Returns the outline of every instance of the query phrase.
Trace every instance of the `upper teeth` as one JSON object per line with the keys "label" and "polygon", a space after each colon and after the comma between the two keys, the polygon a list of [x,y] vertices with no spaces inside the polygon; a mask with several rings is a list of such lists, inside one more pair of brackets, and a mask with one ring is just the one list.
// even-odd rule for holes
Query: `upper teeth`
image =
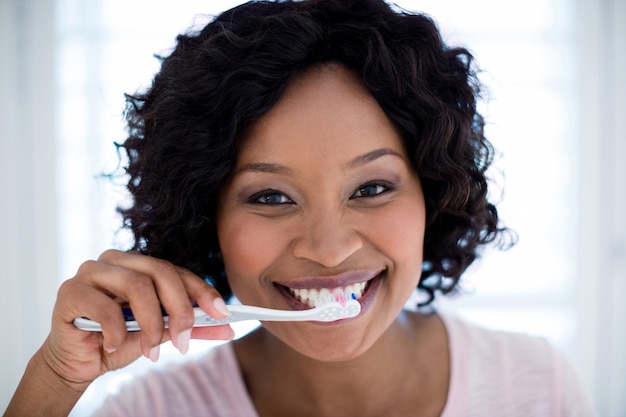
{"label": "upper teeth", "polygon": [[324,303],[332,301],[340,301],[341,298],[348,300],[352,298],[360,299],[367,284],[367,282],[362,282],[343,287],[329,288],[311,288],[295,289],[289,288],[289,292],[297,299],[301,302],[307,304],[311,307],[314,307],[320,303]]}

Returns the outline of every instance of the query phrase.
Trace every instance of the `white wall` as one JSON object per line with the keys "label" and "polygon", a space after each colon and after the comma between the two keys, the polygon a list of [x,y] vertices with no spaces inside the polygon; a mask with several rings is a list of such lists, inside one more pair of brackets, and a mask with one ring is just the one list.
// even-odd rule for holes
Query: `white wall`
{"label": "white wall", "polygon": [[52,305],[58,284],[57,250],[54,112],[55,95],[54,60],[55,56],[54,1],[20,0],[0,0],[0,262],[0,410],[4,410],[29,358],[43,341],[48,331]]}
{"label": "white wall", "polygon": [[580,265],[579,303],[582,321],[580,337],[580,364],[584,377],[591,387],[600,416],[626,416],[626,157],[626,2],[622,0],[578,0],[580,30],[578,31],[580,84],[582,96],[579,112],[580,146]]}

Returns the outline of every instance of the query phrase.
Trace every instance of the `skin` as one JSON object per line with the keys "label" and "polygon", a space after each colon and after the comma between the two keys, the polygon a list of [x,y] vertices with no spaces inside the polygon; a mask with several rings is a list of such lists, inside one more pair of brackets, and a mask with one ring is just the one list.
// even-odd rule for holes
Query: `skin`
{"label": "skin", "polygon": [[[215,290],[192,273],[162,260],[141,255],[110,250],[102,254],[98,260],[85,262],[74,277],[64,282],[59,291],[53,313],[51,332],[42,346],[30,361],[4,416],[66,416],[87,387],[98,376],[108,371],[124,367],[143,355],[154,361],[158,359],[160,344],[170,339],[183,354],[187,351],[190,338],[207,339],[231,339],[234,335],[229,325],[191,329],[194,318],[189,300],[194,300],[206,312],[216,318],[224,318],[223,301]],[[121,301],[129,303],[143,331],[135,333],[127,333],[120,307]],[[77,329],[72,323],[75,317],[87,316],[102,324],[103,333],[85,332]],[[170,329],[164,329],[160,311],[160,302],[170,314]]]}
{"label": "skin", "polygon": [[[327,65],[308,71],[294,81],[278,104],[252,127],[240,147],[236,169],[222,191],[217,224],[222,253],[232,290],[243,303],[280,309],[303,308],[284,287],[334,286],[377,276],[361,300],[362,312],[358,318],[323,325],[309,322],[267,322],[257,330],[233,343],[243,376],[260,416],[405,416],[439,416],[444,406],[449,384],[449,358],[446,331],[437,315],[426,316],[401,310],[420,279],[424,226],[424,200],[418,176],[410,164],[397,131],[377,103],[353,74],[338,65]],[[185,354],[190,339],[231,339],[234,335],[230,326],[194,328],[190,299],[215,318],[225,318],[224,302],[213,288],[187,270],[155,258],[110,250],[94,261],[84,262],[75,276],[61,285],[53,313],[51,333],[29,364],[4,416],[66,416],[89,384],[101,374],[128,365],[142,355],[157,361],[160,343],[170,340]],[[119,304],[129,303],[143,331],[127,333]],[[84,315],[102,324],[103,333],[84,332],[73,327],[73,319]],[[164,329],[159,304],[170,313],[170,329]]]}
{"label": "skin", "polygon": [[439,415],[446,400],[448,381],[447,340],[439,318],[407,313],[402,308],[417,285],[421,270],[425,217],[425,207],[420,181],[405,152],[400,135],[375,100],[354,75],[338,65],[328,65],[308,71],[293,82],[280,102],[254,125],[243,142],[234,175],[225,188],[218,212],[218,233],[229,282],[242,303],[285,309],[295,304],[283,287],[334,287],[358,277],[380,275],[378,284],[364,295],[362,313],[357,319],[325,325],[312,322],[266,322],[260,329],[235,343],[244,378],[261,416],[302,415],[357,415]]}

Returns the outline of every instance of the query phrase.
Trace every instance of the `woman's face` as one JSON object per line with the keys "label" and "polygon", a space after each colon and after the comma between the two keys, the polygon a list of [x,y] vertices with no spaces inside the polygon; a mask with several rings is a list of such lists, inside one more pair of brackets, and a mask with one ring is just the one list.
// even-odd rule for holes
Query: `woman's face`
{"label": "woman's face", "polygon": [[304,309],[314,302],[315,292],[325,288],[331,291],[354,292],[363,307],[357,318],[330,323],[302,322],[265,322],[263,326],[282,341],[303,354],[321,360],[344,360],[358,356],[372,346],[391,324],[418,283],[421,271],[425,216],[424,200],[419,180],[405,152],[400,135],[376,101],[351,73],[336,64],[310,70],[295,80],[278,103],[252,127],[242,143],[234,174],[222,193],[217,222],[219,240],[229,282],[236,296],[245,304],[281,309]]}

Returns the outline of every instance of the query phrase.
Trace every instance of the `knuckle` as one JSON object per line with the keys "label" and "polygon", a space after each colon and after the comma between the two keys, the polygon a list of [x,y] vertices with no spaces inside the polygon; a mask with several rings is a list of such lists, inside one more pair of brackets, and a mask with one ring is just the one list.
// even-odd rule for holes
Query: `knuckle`
{"label": "knuckle", "polygon": [[98,303],[97,307],[98,313],[100,317],[98,318],[104,323],[120,323],[123,319],[121,312],[121,307],[117,305],[111,305],[107,303]]}
{"label": "knuckle", "polygon": [[68,297],[68,295],[72,293],[75,286],[75,279],[68,279],[61,284],[58,289],[57,294],[58,299],[63,299]]}
{"label": "knuckle", "polygon": [[128,334],[126,330],[119,330],[115,329],[117,330],[107,332],[107,333],[105,337],[109,346],[114,347],[122,345],[124,343],[128,336]]}
{"label": "knuckle", "polygon": [[221,298],[221,295],[217,289],[211,285],[205,283],[206,285],[201,286],[201,297],[206,300],[212,302],[213,302],[213,300],[217,298]]}
{"label": "knuckle", "polygon": [[179,266],[175,266],[176,271],[178,274],[179,275],[184,278],[187,277],[195,277],[196,275],[189,269],[185,267]]}
{"label": "knuckle", "polygon": [[147,326],[142,328],[142,332],[141,338],[146,342],[141,345],[154,346],[160,344],[162,340],[165,333],[164,325],[156,323],[151,326]]}
{"label": "knuckle", "polygon": [[82,275],[91,275],[99,266],[99,262],[97,261],[91,260],[87,260],[80,265],[78,269],[76,277],[77,276],[78,277]]}
{"label": "knuckle", "polygon": [[130,271],[129,269],[125,285],[129,292],[133,294],[144,294],[154,291],[154,285],[152,279],[148,276],[142,273],[135,271]]}
{"label": "knuckle", "polygon": [[172,274],[178,275],[178,271],[176,267],[168,261],[162,259],[156,258],[150,258],[150,269],[157,275],[174,275]]}
{"label": "knuckle", "polygon": [[180,328],[187,329],[193,327],[195,320],[194,313],[193,315],[193,310],[190,305],[180,316],[178,322],[179,320],[179,324]]}
{"label": "knuckle", "polygon": [[108,249],[103,252],[98,258],[99,261],[106,262],[110,261],[116,258],[122,254],[123,253],[118,250],[112,249]]}

